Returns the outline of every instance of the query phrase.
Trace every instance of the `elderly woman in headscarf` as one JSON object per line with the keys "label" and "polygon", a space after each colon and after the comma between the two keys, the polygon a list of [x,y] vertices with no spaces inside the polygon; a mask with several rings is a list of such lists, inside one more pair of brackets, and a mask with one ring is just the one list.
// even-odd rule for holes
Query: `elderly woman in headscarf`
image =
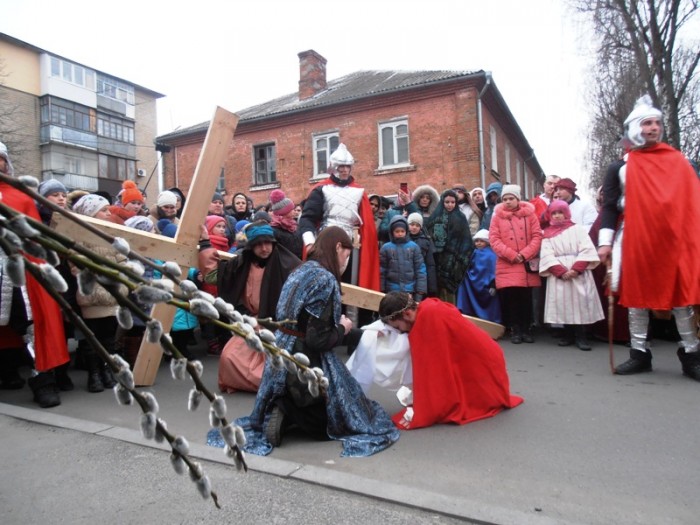
{"label": "elderly woman in headscarf", "polygon": [[464,278],[473,249],[473,243],[467,220],[457,207],[457,193],[450,189],[443,192],[438,206],[426,222],[425,226],[434,243],[438,285],[438,297],[444,301],[456,304],[456,290]]}

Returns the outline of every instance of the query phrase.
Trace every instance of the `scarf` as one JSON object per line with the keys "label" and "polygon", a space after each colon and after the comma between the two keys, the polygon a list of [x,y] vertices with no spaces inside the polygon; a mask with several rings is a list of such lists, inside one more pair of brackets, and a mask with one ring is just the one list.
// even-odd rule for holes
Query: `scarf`
{"label": "scarf", "polygon": [[289,215],[280,216],[273,213],[271,216],[271,226],[280,228],[287,231],[291,233],[295,233],[298,226],[298,222],[293,218]]}

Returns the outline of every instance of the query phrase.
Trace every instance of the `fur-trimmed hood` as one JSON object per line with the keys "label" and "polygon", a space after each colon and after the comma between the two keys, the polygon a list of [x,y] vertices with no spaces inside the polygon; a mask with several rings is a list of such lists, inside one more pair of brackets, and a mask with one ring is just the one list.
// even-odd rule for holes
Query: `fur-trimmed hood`
{"label": "fur-trimmed hood", "polygon": [[535,213],[535,209],[534,205],[526,201],[520,201],[518,209],[514,211],[510,211],[505,208],[503,203],[497,204],[494,210],[494,215],[506,220],[510,220],[512,216],[521,217],[526,217]]}
{"label": "fur-trimmed hood", "polygon": [[419,205],[420,196],[427,192],[431,195],[431,203],[428,209],[428,213],[431,215],[435,210],[440,200],[440,195],[436,189],[429,185],[421,185],[413,190],[413,201],[418,207]]}

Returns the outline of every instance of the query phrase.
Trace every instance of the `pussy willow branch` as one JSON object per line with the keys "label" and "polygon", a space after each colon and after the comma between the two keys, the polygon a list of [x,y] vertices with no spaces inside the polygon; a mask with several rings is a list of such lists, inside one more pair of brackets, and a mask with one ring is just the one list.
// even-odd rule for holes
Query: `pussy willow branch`
{"label": "pussy willow branch", "polygon": [[[114,243],[115,237],[101,230],[95,226],[79,218],[79,215],[58,206],[26,185],[22,181],[0,172],[0,181],[4,182],[16,189],[24,193],[51,210],[60,214],[111,244]],[[137,252],[130,249],[128,257],[137,260],[143,264],[158,270],[163,271],[160,267],[151,260]],[[175,282],[179,283],[178,277],[165,272],[166,275]],[[66,238],[71,243],[75,243],[70,239]]]}
{"label": "pussy willow branch", "polygon": [[[111,356],[87,326],[81,317],[77,315],[70,305],[46,280],[34,262],[25,259],[25,268],[35,279],[59,305],[66,314],[71,322],[83,333],[92,349],[96,351],[115,374],[119,371]],[[143,395],[134,388],[130,388],[122,384],[139,405],[143,413],[149,412],[149,405]],[[171,446],[177,437],[170,432],[158,420],[155,425]],[[196,472],[195,462],[186,455],[178,452],[173,449],[173,453],[178,454],[192,472]],[[17,253],[5,239],[0,238],[0,247],[8,254]],[[221,507],[218,501],[218,496],[215,491],[210,490],[210,495],[216,507],[220,509]]]}

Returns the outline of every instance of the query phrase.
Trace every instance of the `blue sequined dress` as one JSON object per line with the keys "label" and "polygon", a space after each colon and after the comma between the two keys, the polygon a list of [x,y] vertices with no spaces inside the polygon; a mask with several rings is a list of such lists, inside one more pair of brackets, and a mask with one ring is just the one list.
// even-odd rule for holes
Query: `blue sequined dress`
{"label": "blue sequined dress", "polygon": [[[383,450],[398,440],[399,432],[384,409],[376,402],[367,398],[344,364],[333,351],[320,352],[320,365],[329,381],[326,400],[327,434],[331,439],[343,441],[342,457],[357,457],[368,456]],[[277,310],[277,319],[298,319],[305,313],[318,319],[330,305],[332,311],[331,321],[335,326],[339,323],[341,312],[340,286],[333,275],[316,261],[307,261],[290,275],[281,292]],[[244,451],[258,455],[268,455],[273,448],[265,437],[264,430],[270,414],[278,398],[287,396],[286,369],[276,370],[267,359],[262,380],[251,416],[238,419],[236,423],[245,429],[247,441]],[[292,352],[296,340],[295,336],[277,331],[277,346]]]}

